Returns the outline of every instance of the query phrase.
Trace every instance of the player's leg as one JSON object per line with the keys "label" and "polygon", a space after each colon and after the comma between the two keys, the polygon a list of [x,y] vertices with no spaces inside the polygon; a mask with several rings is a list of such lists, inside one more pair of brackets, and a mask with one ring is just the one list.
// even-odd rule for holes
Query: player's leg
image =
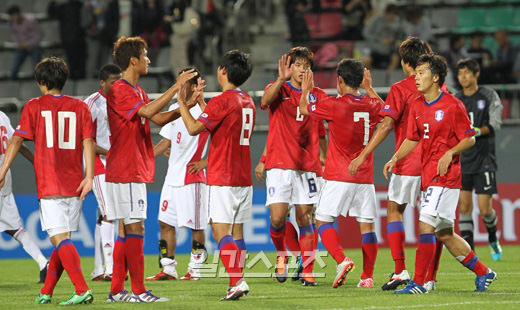
{"label": "player's leg", "polygon": [[472,249],[474,249],[474,225],[472,216],[473,206],[473,201],[472,192],[474,188],[477,175],[475,174],[462,174],[462,189],[460,193],[458,209],[459,209],[459,228],[462,238],[469,244]]}
{"label": "player's leg", "polygon": [[151,281],[160,280],[176,280],[178,276],[176,269],[177,263],[175,259],[176,239],[176,231],[175,227],[164,222],[163,223],[160,218],[159,223],[160,230],[159,251],[159,267],[162,268],[160,272],[153,276],[148,277],[145,279]]}
{"label": "player's leg", "polygon": [[[281,263],[279,267],[284,267],[286,258],[285,241],[285,225],[289,204],[291,201],[293,171],[289,170],[275,169],[266,170],[266,179],[267,195],[266,206],[268,206],[270,210],[270,232],[273,243],[278,253],[277,264],[279,259]],[[282,277],[276,279],[285,281]]]}
{"label": "player's leg", "polygon": [[315,238],[312,220],[312,211],[313,205],[305,204],[307,205],[299,204],[296,207],[296,219],[299,227],[300,235],[300,244],[303,268],[302,276],[304,285],[313,286],[315,285],[313,274],[313,267],[315,259],[315,253],[314,242]]}
{"label": "player's leg", "polygon": [[497,238],[496,232],[497,230],[497,216],[495,211],[492,206],[492,195],[497,193],[497,188],[496,183],[495,172],[491,171],[487,171],[478,176],[479,180],[475,188],[477,195],[477,199],[480,212],[481,215],[488,231],[488,239],[491,250],[491,256],[494,261],[500,260],[502,255],[502,249]]}
{"label": "player's leg", "polygon": [[99,229],[102,253],[104,264],[104,280],[110,280],[113,270],[113,255],[115,234],[114,231],[114,222],[106,218],[106,202],[107,192],[105,178],[105,174],[95,175],[93,182],[93,191],[97,199],[99,212],[102,216]]}
{"label": "player's leg", "polygon": [[285,237],[284,241],[286,246],[291,252],[295,257],[299,257],[301,253],[301,251],[299,241],[298,233],[295,228],[290,219],[289,214],[288,215],[285,224]]}
{"label": "player's leg", "polygon": [[246,246],[243,236],[243,224],[239,223],[237,223],[232,225],[232,235],[236,245],[237,245],[239,251],[238,253],[237,262],[235,263],[239,264],[239,267],[243,269],[245,264],[246,258],[247,253]]}
{"label": "player's leg", "polygon": [[378,250],[378,242],[377,237],[375,231],[375,226],[373,221],[366,221],[362,218],[357,218],[359,224],[362,240],[363,266],[363,270],[358,287],[365,288],[369,288],[373,287],[373,278],[374,268],[377,256]]}
{"label": "player's leg", "polygon": [[288,203],[274,203],[269,205],[270,213],[270,221],[271,219],[270,232],[271,238],[277,252],[277,256],[275,268],[275,273],[276,279],[280,282],[285,282],[287,278],[287,264],[288,256],[285,247],[285,228],[286,216],[288,212]]}
{"label": "player's leg", "polygon": [[[200,269],[202,268],[202,264],[206,261],[208,255],[205,246],[205,231],[192,229],[192,250],[190,256],[190,261],[188,265],[188,269],[186,274],[180,280],[200,280]],[[243,245],[245,251],[245,242]]]}
{"label": "player's leg", "polygon": [[100,216],[98,211],[98,217],[96,221],[94,235],[94,268],[91,274],[91,279],[94,281],[100,281],[104,280],[104,258],[102,254],[102,245],[100,233],[100,229],[102,217]]}

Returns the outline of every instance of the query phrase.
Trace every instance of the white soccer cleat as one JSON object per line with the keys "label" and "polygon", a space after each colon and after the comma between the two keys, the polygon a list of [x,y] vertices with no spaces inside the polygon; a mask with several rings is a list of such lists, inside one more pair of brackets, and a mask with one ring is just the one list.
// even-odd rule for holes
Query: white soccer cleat
{"label": "white soccer cleat", "polygon": [[435,290],[436,290],[436,281],[431,280],[431,281],[426,282],[423,287],[427,289],[428,292]]}
{"label": "white soccer cleat", "polygon": [[239,281],[236,286],[228,288],[226,296],[220,299],[221,301],[238,300],[239,300],[240,297],[245,296],[247,295],[249,291],[249,287],[245,281],[244,279],[239,280]]}
{"label": "white soccer cleat", "polygon": [[353,261],[349,258],[345,258],[343,262],[337,265],[336,271],[336,275],[332,288],[336,288],[342,285],[348,273],[349,272],[354,269],[354,265]]}
{"label": "white soccer cleat", "polygon": [[400,274],[396,275],[397,274],[393,273],[392,274],[389,281],[382,286],[382,290],[394,290],[399,286],[404,284],[408,284],[411,278],[407,270],[403,270]]}
{"label": "white soccer cleat", "polygon": [[372,278],[367,278],[365,279],[360,279],[360,280],[357,286],[359,288],[372,288],[374,284],[374,282]]}
{"label": "white soccer cleat", "polygon": [[146,303],[163,302],[167,302],[170,300],[167,298],[163,297],[159,297],[151,293],[151,289],[139,295],[134,294],[129,302],[136,303]]}

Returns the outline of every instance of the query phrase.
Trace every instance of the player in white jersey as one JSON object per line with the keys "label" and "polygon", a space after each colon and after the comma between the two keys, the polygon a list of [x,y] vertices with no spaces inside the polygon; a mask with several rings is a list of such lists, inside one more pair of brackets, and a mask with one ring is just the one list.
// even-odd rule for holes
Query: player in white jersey
{"label": "player in white jersey", "polygon": [[[21,244],[26,252],[38,263],[40,271],[40,283],[44,283],[46,278],[48,262],[31,236],[30,233],[25,230],[16,205],[12,191],[12,180],[10,170],[6,173],[5,184],[0,190],[0,232],[4,232],[11,236]],[[9,119],[6,114],[0,111],[0,165],[4,160],[5,154],[9,140],[12,136],[14,132]],[[20,151],[32,164],[34,158],[32,152],[22,144]]]}
{"label": "player in white jersey", "polygon": [[[203,159],[207,151],[209,132],[206,131],[196,136],[190,136],[181,118],[162,127],[160,134],[163,138],[154,148],[154,155],[158,156],[170,148],[168,170],[161,193],[158,219],[160,227],[159,256],[161,272],[153,276],[148,277],[147,280],[174,280],[178,278],[176,267],[177,263],[174,258],[176,243],[176,227],[186,227],[192,230],[192,251],[187,272],[180,280],[200,280],[200,267],[207,257],[207,253],[204,245],[205,239],[205,230],[208,223],[208,211],[205,198],[206,192],[206,178],[203,170],[207,165],[207,161]],[[202,89],[196,87],[201,75],[195,68],[197,75],[185,84],[187,97],[193,107],[189,110],[196,120],[205,108],[205,104],[202,94]],[[177,103],[170,105],[170,111],[179,107]],[[191,68],[180,70],[179,74]]]}
{"label": "player in white jersey", "polygon": [[111,64],[107,64],[100,69],[99,75],[101,88],[84,100],[92,114],[92,119],[96,126],[96,151],[95,174],[92,188],[98,203],[98,218],[95,229],[95,246],[94,269],[91,275],[93,281],[111,281],[113,266],[112,256],[114,244],[114,222],[106,219],[106,188],[105,177],[106,155],[110,146],[110,132],[107,119],[107,113],[106,96],[112,84],[117,80],[121,78],[121,70],[117,65]]}

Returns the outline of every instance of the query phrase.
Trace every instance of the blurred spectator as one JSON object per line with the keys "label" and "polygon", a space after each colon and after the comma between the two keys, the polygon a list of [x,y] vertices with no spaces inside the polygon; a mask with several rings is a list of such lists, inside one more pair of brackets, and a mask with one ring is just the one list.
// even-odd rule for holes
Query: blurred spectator
{"label": "blurred spectator", "polygon": [[441,54],[446,58],[449,68],[447,82],[449,89],[453,88],[461,89],[460,83],[454,74],[456,71],[456,65],[458,61],[469,56],[465,47],[465,39],[462,35],[454,34],[450,36],[449,43],[449,49]]}
{"label": "blurred spectator", "polygon": [[119,28],[119,7],[118,0],[85,0],[82,15],[82,22],[87,34],[88,53],[87,62],[87,73],[89,77],[96,77],[100,67],[107,63],[108,57],[111,53],[113,45],[116,39]]}
{"label": "blurred spectator", "polygon": [[86,77],[86,60],[87,56],[86,49],[85,31],[81,25],[81,19],[83,3],[79,0],[69,0],[58,2],[53,0],[49,3],[48,10],[48,16],[59,21],[61,44],[65,52],[70,71],[70,77],[73,79],[82,79]]}
{"label": "blurred spectator", "polygon": [[191,1],[187,0],[174,0],[170,9],[172,15],[171,20],[173,27],[173,34],[170,41],[172,47],[171,50],[171,60],[174,72],[177,72],[191,64],[193,60],[188,59],[188,48],[190,41],[194,40],[200,27],[200,19],[199,15],[191,6]]}
{"label": "blurred spectator", "polygon": [[397,14],[397,6],[390,4],[386,8],[383,14],[373,16],[368,21],[363,30],[363,35],[367,42],[371,54],[363,60],[368,67],[382,68],[386,68],[387,72],[389,73],[395,70],[399,63],[399,57],[397,53],[397,49],[400,42],[404,37],[404,30],[402,27],[401,22]]}
{"label": "blurred spectator", "polygon": [[166,10],[162,0],[144,0],[137,11],[133,16],[136,20],[132,23],[138,27],[133,29],[134,35],[139,35],[145,40],[148,46],[148,55],[153,65],[157,60],[157,56],[160,48],[170,45],[169,39],[172,32],[170,23],[166,22]]}
{"label": "blurred spectator", "polygon": [[425,41],[429,42],[433,39],[432,28],[431,23],[429,18],[423,14],[423,11],[420,7],[412,5],[407,7],[405,13],[405,19],[403,23],[404,31],[407,36],[412,36],[417,37]]}
{"label": "blurred spectator", "polygon": [[16,80],[18,77],[18,73],[26,57],[30,56],[34,67],[41,59],[42,51],[40,45],[41,40],[43,36],[43,32],[38,22],[31,16],[23,14],[17,5],[14,5],[8,8],[7,13],[9,16],[9,23],[12,40],[16,43],[16,47],[11,74],[11,79]]}
{"label": "blurred spectator", "polygon": [[308,27],[304,17],[305,13],[307,9],[307,0],[289,0],[286,4],[286,14],[287,16],[290,35],[290,40],[294,46],[300,45],[304,45],[310,40],[310,36]]}
{"label": "blurred spectator", "polygon": [[492,83],[492,80],[490,72],[490,67],[492,59],[492,53],[482,45],[483,43],[484,34],[481,32],[476,32],[471,36],[471,40],[469,48],[467,50],[468,56],[476,60],[479,64],[480,68],[479,83],[483,84],[488,83]]}
{"label": "blurred spectator", "polygon": [[[517,59],[520,50],[518,46],[514,45],[510,42],[508,37],[506,31],[500,30],[495,33],[495,39],[499,45],[496,52],[496,60],[492,64],[493,71],[496,75],[494,77],[496,83],[515,83],[516,80],[514,74],[515,62]],[[519,68],[520,64],[517,64],[516,67]]]}
{"label": "blurred spectator", "polygon": [[344,38],[348,40],[362,40],[363,38],[362,33],[366,17],[371,13],[372,7],[369,0],[342,0],[342,6],[343,20]]}

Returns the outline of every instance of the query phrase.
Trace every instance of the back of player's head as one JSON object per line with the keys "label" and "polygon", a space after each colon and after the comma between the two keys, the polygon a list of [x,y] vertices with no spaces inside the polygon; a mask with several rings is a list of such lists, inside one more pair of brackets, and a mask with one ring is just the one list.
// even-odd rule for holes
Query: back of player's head
{"label": "back of player's head", "polygon": [[195,73],[197,74],[187,82],[191,85],[197,85],[198,81],[198,78],[201,77],[201,73],[200,72],[197,68],[193,67],[187,67],[185,68],[184,68],[178,72],[178,76],[184,72],[191,70],[194,70],[194,74]]}
{"label": "back of player's head", "polygon": [[43,59],[36,65],[35,70],[35,78],[38,84],[46,86],[48,90],[55,89],[62,91],[66,81],[69,74],[69,70],[68,66],[65,61],[61,58],[51,56]]}
{"label": "back of player's head", "polygon": [[351,87],[355,89],[359,88],[363,80],[364,72],[364,68],[363,64],[360,60],[352,59],[348,59],[346,58],[341,60],[338,64],[337,68],[337,72],[338,76],[342,77],[342,78],[346,85]]}
{"label": "back of player's head", "polygon": [[17,5],[11,5],[7,10],[7,14],[10,16],[18,14],[22,13],[21,12],[21,10],[19,6]]}
{"label": "back of player's head", "polygon": [[417,63],[417,66],[420,66],[424,64],[427,64],[433,76],[437,75],[439,79],[438,81],[438,85],[441,86],[444,84],[448,69],[448,66],[445,58],[436,54],[431,53],[425,54],[420,56]]}
{"label": "back of player's head", "polygon": [[459,60],[456,65],[456,67],[457,73],[460,69],[465,68],[469,70],[474,74],[480,72],[480,68],[478,63],[475,59],[469,58],[465,58],[460,60]]}
{"label": "back of player's head", "polygon": [[100,69],[99,74],[99,79],[103,81],[107,81],[109,79],[110,75],[117,75],[121,74],[121,70],[118,65],[112,64],[106,64]]}
{"label": "back of player's head", "polygon": [[113,54],[114,59],[116,63],[123,71],[127,69],[130,63],[131,56],[132,57],[140,58],[141,53],[147,48],[147,44],[142,38],[137,36],[133,37],[127,37],[123,36],[118,39],[114,45]]}
{"label": "back of player's head", "polygon": [[290,65],[291,65],[298,59],[302,59],[308,62],[309,66],[312,68],[314,64],[314,54],[310,49],[306,47],[298,46],[299,47],[295,47],[291,48],[287,56],[290,57]]}
{"label": "back of player's head", "polygon": [[250,76],[252,72],[252,63],[249,55],[241,51],[235,49],[227,52],[223,55],[219,63],[219,69],[226,69],[228,81],[234,85],[238,87],[244,83]]}
{"label": "back of player's head", "polygon": [[400,56],[404,63],[415,69],[418,60],[421,55],[426,54],[432,53],[431,46],[426,42],[416,37],[409,37],[401,43],[399,47],[399,52]]}

